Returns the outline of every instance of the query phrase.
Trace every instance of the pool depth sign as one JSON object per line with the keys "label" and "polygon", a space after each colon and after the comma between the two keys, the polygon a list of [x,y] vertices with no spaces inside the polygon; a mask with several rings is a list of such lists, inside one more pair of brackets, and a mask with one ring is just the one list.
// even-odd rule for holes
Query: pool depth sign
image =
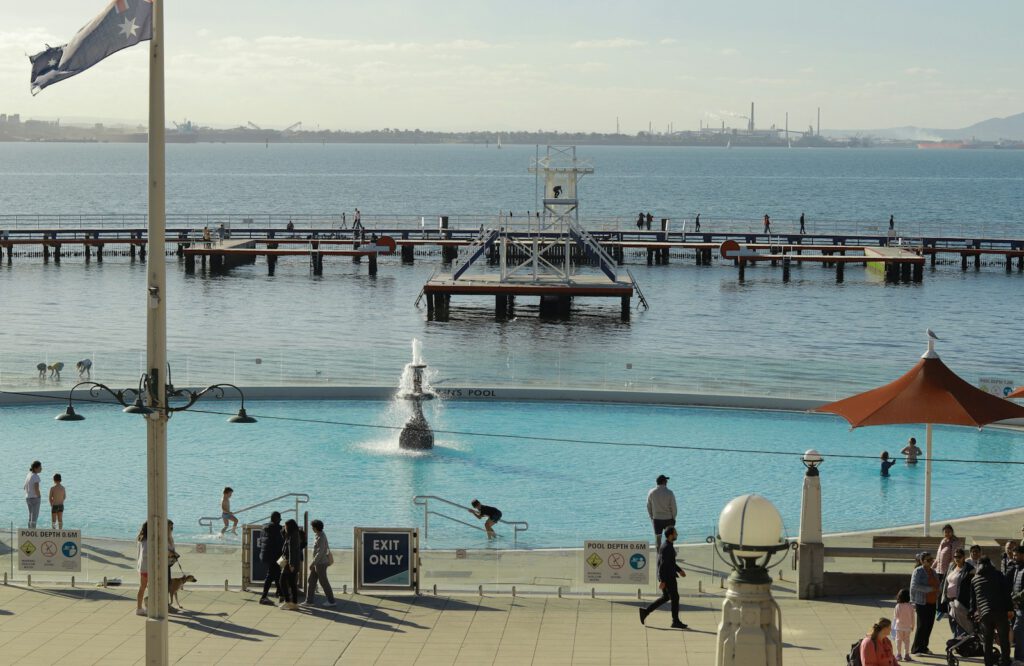
{"label": "pool depth sign", "polygon": [[354,531],[355,557],[355,585],[357,593],[360,589],[395,590],[406,590],[419,591],[419,563],[418,530],[414,528],[369,528],[355,527]]}
{"label": "pool depth sign", "polygon": [[617,584],[636,584],[647,585],[650,581],[650,545],[645,541],[588,541],[584,545],[583,557],[584,583]]}
{"label": "pool depth sign", "polygon": [[26,529],[21,527],[18,531],[18,569],[23,572],[81,572],[81,530]]}

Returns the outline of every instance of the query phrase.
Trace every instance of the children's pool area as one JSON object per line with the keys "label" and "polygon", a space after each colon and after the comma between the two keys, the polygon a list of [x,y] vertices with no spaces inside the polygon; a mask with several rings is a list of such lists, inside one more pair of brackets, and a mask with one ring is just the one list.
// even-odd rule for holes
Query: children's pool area
{"label": "children's pool area", "polygon": [[[645,497],[659,473],[668,475],[679,506],[678,526],[682,541],[697,542],[712,534],[721,508],[736,495],[757,491],[779,507],[789,536],[798,534],[803,451],[814,447],[826,457],[821,469],[824,529],[827,533],[920,523],[923,511],[924,465],[897,464],[888,479],[880,477],[877,457],[883,449],[897,455],[910,435],[924,443],[924,426],[872,427],[852,431],[838,417],[800,413],[601,403],[448,401],[428,404],[424,412],[436,432],[436,447],[428,453],[400,452],[397,441],[404,415],[400,406],[384,401],[270,401],[245,403],[256,425],[230,425],[225,418],[235,407],[228,400],[199,407],[226,413],[184,412],[172,417],[168,431],[169,505],[177,539],[216,539],[197,523],[199,517],[219,515],[222,487],[233,487],[235,509],[290,492],[309,493],[309,515],[324,520],[333,547],[351,546],[352,526],[423,526],[422,509],[411,502],[415,495],[437,495],[467,506],[473,498],[502,509],[505,519],[529,521],[529,530],[518,537],[520,548],[579,547],[585,539],[651,539]],[[81,527],[88,536],[132,537],[146,516],[146,422],[108,404],[75,404],[85,422],[55,422],[64,404],[53,404],[0,407],[0,437],[4,458],[0,481],[7,499],[0,507],[3,525],[24,526],[26,513],[21,489],[31,461],[44,463],[40,525],[50,525],[45,496],[54,473],[61,473],[66,487],[65,528]],[[1024,462],[1024,434],[1006,429],[934,428],[935,458],[962,462],[934,462],[932,520],[936,521],[1018,507],[1020,466],[962,461]],[[432,517],[427,548],[477,548],[487,545],[482,532]],[[498,525],[502,546],[511,546],[511,529]],[[243,522],[265,516],[270,507],[239,516]],[[474,517],[454,509],[452,515],[476,523]]]}

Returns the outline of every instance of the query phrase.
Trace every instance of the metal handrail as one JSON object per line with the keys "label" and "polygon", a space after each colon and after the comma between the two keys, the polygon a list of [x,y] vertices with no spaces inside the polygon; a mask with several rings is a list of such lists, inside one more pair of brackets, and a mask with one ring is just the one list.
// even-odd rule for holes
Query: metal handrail
{"label": "metal handrail", "polygon": [[[413,504],[424,507],[424,518],[423,539],[427,539],[429,535],[429,515],[435,515],[480,531],[485,531],[485,528],[479,526],[439,512],[430,510],[429,504],[431,500],[444,503],[444,504],[471,512],[476,510],[441,497],[432,495],[418,495],[413,498]],[[513,546],[517,545],[519,533],[527,531],[529,526],[527,521],[513,521],[502,518],[501,523],[513,526]]]}
{"label": "metal handrail", "polygon": [[[286,498],[293,497],[295,504],[294,508],[285,509],[282,513],[294,512],[297,519],[299,515],[299,505],[308,503],[311,497],[305,493],[287,493],[280,496],[249,506],[231,512],[235,515],[279,501]],[[223,519],[219,516],[205,516],[198,519],[198,525],[208,527],[211,534],[213,533],[214,523]]]}

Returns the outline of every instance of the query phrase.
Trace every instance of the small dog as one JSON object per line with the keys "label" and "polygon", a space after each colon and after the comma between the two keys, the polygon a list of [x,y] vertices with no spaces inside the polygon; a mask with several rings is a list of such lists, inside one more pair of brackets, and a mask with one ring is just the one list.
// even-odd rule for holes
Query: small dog
{"label": "small dog", "polygon": [[91,379],[91,372],[92,362],[89,358],[78,361],[76,364],[76,368],[79,374],[80,379],[84,377]]}
{"label": "small dog", "polygon": [[46,375],[48,367],[46,363],[37,363],[36,367],[38,374],[39,379],[44,379]]}
{"label": "small dog", "polygon": [[64,364],[61,362],[56,362],[46,367],[50,372],[50,378],[59,381],[60,379],[60,374],[64,367]]}
{"label": "small dog", "polygon": [[197,582],[197,579],[191,573],[183,576],[171,578],[170,583],[170,594],[169,599],[172,606],[174,602],[177,602],[179,608],[183,608],[178,597],[178,592],[183,589],[186,582]]}

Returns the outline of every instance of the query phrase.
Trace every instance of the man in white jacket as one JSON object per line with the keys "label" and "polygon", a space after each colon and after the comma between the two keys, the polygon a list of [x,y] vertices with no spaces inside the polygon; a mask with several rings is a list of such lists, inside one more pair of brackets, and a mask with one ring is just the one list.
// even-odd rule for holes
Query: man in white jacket
{"label": "man in white jacket", "polygon": [[647,511],[652,522],[656,538],[656,545],[660,550],[664,530],[669,527],[675,527],[677,508],[674,493],[667,486],[668,477],[662,474],[657,477],[655,487],[648,493],[647,504]]}

